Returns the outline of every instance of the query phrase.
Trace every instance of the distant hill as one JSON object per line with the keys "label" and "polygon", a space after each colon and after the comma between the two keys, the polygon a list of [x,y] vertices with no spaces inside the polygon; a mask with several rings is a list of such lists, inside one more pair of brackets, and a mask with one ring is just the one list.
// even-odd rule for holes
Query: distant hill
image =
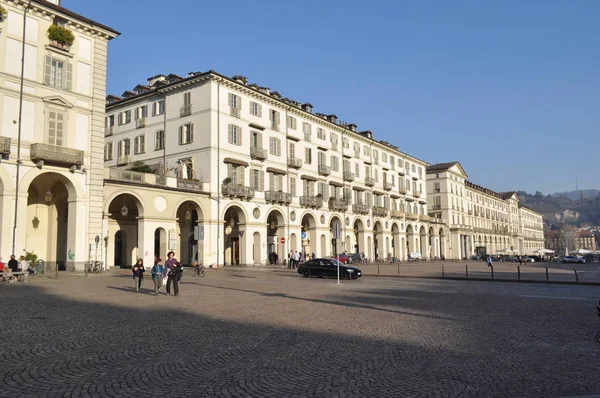
{"label": "distant hill", "polygon": [[572,200],[579,200],[583,194],[584,199],[585,198],[593,198],[597,197],[600,193],[600,190],[595,189],[592,189],[588,190],[580,190],[557,193],[551,194],[552,197],[556,197],[560,196],[565,197]]}
{"label": "distant hill", "polygon": [[544,215],[544,220],[546,224],[553,222],[560,222],[555,217],[555,213],[561,213],[567,209],[580,214],[579,219],[572,219],[564,221],[578,226],[584,224],[600,225],[600,199],[599,190],[592,189],[592,190],[575,191],[548,195],[544,195],[539,192],[532,194],[522,191],[517,192],[520,199],[523,204]]}

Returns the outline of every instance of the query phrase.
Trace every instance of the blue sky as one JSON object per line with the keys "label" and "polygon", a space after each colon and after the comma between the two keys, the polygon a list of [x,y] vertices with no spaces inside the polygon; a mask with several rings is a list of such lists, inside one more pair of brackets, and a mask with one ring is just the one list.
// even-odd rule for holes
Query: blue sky
{"label": "blue sky", "polygon": [[242,74],[252,82],[269,87],[294,100],[313,103],[316,112],[335,113],[341,120],[357,123],[359,130],[371,129],[376,138],[388,140],[407,153],[431,163],[459,160],[473,182],[497,191],[520,190],[549,193],[575,189],[576,178],[580,188],[600,188],[597,158],[600,154],[600,22],[600,0],[507,0],[369,1],[335,0],[319,1],[243,0],[217,1],[173,0],[169,2],[133,0],[109,0],[97,1],[63,0],[62,5],[123,33],[109,44],[108,93],[120,94],[155,74],[213,70],[229,76]]}

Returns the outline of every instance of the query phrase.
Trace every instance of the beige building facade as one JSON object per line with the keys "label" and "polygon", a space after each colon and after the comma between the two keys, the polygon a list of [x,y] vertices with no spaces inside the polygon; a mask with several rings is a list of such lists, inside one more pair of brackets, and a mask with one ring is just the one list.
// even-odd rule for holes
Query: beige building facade
{"label": "beige building facade", "polygon": [[515,192],[497,193],[466,180],[468,176],[459,162],[432,164],[427,169],[427,184],[429,213],[432,218],[440,220],[448,226],[450,231],[447,242],[449,253],[449,258],[462,259],[478,254],[534,254],[536,250],[544,247],[543,216],[536,212],[521,205]]}
{"label": "beige building facade", "polygon": [[[18,256],[33,251],[40,258],[56,264],[62,269],[83,269],[84,262],[90,260],[90,247],[103,238],[103,159],[106,68],[108,42],[119,35],[117,31],[62,8],[58,0],[52,2],[46,1],[0,0],[0,4],[7,12],[0,22],[0,151],[2,158],[0,165],[0,216],[2,228],[0,234],[0,253],[6,259],[13,253]],[[74,40],[70,43],[60,43],[48,38],[51,30],[70,31]]]}

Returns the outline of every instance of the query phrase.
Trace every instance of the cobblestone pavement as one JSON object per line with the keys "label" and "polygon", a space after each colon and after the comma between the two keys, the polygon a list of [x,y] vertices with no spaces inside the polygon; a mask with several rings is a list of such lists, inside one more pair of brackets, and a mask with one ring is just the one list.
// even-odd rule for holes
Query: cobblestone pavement
{"label": "cobblestone pavement", "polygon": [[0,351],[0,397],[34,396],[151,397],[209,396],[242,397],[555,397],[600,393],[600,345],[592,340],[600,324],[594,312],[600,288],[588,286],[551,285],[381,278],[366,278],[337,285],[334,279],[305,279],[291,273],[255,272],[235,270],[210,270],[202,280],[184,276],[180,297],[150,295],[151,279],[145,279],[142,294],[134,294],[130,276],[125,274],[87,278],[39,279],[27,284],[0,284],[0,298],[4,308],[0,315],[0,335],[4,339]]}

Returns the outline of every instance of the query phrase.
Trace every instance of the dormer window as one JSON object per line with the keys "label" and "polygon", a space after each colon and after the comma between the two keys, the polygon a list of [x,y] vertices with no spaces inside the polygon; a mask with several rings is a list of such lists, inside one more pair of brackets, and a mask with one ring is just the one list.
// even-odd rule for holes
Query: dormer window
{"label": "dormer window", "polygon": [[64,27],[66,27],[68,21],[64,19],[57,17],[55,17],[53,21],[53,24],[57,26]]}

